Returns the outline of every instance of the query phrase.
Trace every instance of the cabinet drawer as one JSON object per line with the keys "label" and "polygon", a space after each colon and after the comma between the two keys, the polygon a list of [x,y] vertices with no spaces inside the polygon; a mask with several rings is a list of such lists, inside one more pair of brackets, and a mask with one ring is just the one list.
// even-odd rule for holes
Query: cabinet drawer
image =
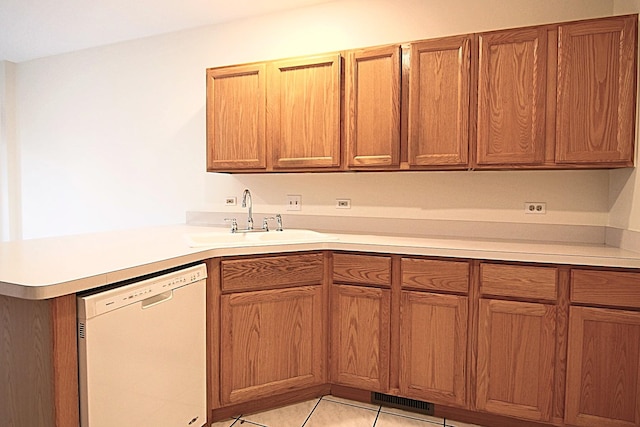
{"label": "cabinet drawer", "polygon": [[385,286],[389,287],[391,280],[391,258],[387,256],[380,256],[353,254],[342,254],[338,253],[333,255],[333,279],[335,282],[355,284],[359,284]]}
{"label": "cabinet drawer", "polygon": [[323,256],[320,252],[310,254],[291,255],[223,260],[221,266],[222,291],[230,291],[275,288],[275,287],[309,285],[321,284],[323,279]]}
{"label": "cabinet drawer", "polygon": [[633,308],[640,308],[640,273],[606,271],[588,270],[572,270],[571,275],[571,287],[570,296],[571,302],[598,305],[606,305]]}
{"label": "cabinet drawer", "polygon": [[557,299],[557,269],[552,267],[520,266],[484,263],[480,265],[481,271],[481,295],[505,296],[518,298],[554,301]]}
{"label": "cabinet drawer", "polygon": [[406,258],[402,258],[402,286],[411,288],[467,293],[469,284],[469,263],[465,261],[447,261],[423,259]]}

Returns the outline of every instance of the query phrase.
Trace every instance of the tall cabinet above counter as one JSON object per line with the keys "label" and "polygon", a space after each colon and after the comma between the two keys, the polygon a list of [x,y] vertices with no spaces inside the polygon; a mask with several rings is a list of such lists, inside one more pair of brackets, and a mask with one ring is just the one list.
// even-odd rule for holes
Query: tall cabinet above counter
{"label": "tall cabinet above counter", "polygon": [[486,169],[554,169],[634,167],[634,157],[637,86],[637,14],[453,36],[304,57],[207,69],[207,170],[211,172],[250,172],[449,170]]}

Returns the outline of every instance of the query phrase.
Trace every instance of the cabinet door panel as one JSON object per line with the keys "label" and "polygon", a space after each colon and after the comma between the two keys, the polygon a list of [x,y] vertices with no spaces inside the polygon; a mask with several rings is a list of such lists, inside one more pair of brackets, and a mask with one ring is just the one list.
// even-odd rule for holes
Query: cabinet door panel
{"label": "cabinet door panel", "polygon": [[547,52],[547,31],[543,28],[523,28],[479,35],[478,119],[477,140],[477,165],[520,164],[535,165],[544,163],[545,147],[545,119]]}
{"label": "cabinet door panel", "polygon": [[559,26],[557,132],[556,163],[580,163],[633,165],[633,148],[635,140],[636,72],[637,26],[637,15],[568,24]]}
{"label": "cabinet door panel", "polygon": [[485,411],[539,421],[550,421],[553,392],[553,373],[555,346],[555,306],[550,305],[504,301],[481,299],[480,304],[478,335],[477,384],[477,408]]}
{"label": "cabinet door panel", "polygon": [[332,382],[373,391],[386,392],[388,388],[389,350],[389,341],[390,291],[385,289],[370,288],[361,286],[335,285],[332,291],[332,333],[331,337],[332,357],[331,363],[332,377]]}
{"label": "cabinet door panel", "polygon": [[441,295],[422,292],[402,291],[401,311],[400,390],[402,395],[428,401],[459,406],[464,406],[466,402],[465,388],[466,376],[467,320],[467,297],[448,295]]}
{"label": "cabinet door panel", "polygon": [[408,160],[410,166],[458,165],[463,166],[468,162],[470,79],[470,36],[460,36],[411,44],[411,57],[409,99],[409,127]]}
{"label": "cabinet door panel", "polygon": [[581,307],[570,307],[567,377],[567,399],[565,420],[568,424],[587,427],[593,426],[610,427],[636,427],[640,425],[640,313],[618,310]]}
{"label": "cabinet door panel", "polygon": [[324,361],[326,357],[322,309],[322,286],[308,286],[306,287],[230,294],[221,296],[221,399],[224,404],[232,404],[269,396],[277,392],[288,391],[324,383]]}
{"label": "cabinet door panel", "polygon": [[207,70],[207,167],[208,171],[243,169],[264,169],[266,165],[266,146],[265,129],[266,99],[265,64],[227,67]]}
{"label": "cabinet door panel", "polygon": [[366,49],[349,53],[346,74],[346,134],[350,168],[385,167],[399,167],[400,153],[400,46]]}
{"label": "cabinet door panel", "polygon": [[302,168],[337,168],[340,164],[340,153],[341,145],[340,138],[341,56],[336,54],[309,58],[279,61],[272,63],[269,71],[270,89],[268,101],[270,143],[272,148],[273,169]]}

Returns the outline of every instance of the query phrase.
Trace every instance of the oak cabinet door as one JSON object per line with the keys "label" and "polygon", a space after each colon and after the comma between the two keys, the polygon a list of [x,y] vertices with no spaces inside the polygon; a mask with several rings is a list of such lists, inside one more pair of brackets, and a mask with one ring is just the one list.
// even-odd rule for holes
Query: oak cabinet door
{"label": "oak cabinet door", "polygon": [[326,359],[322,285],[230,294],[221,296],[221,399],[223,404],[233,404],[270,396],[278,392],[290,391],[324,383],[326,379],[324,364]]}
{"label": "oak cabinet door", "polygon": [[632,166],[635,137],[637,23],[637,15],[633,15],[559,25],[558,64],[557,128],[556,137],[556,163],[582,163],[598,165],[613,165]]}
{"label": "oak cabinet door", "polygon": [[626,427],[636,427],[640,425],[640,312],[584,307],[570,307],[567,367],[567,381],[565,422],[573,426]]}
{"label": "oak cabinet door", "polygon": [[477,377],[477,388],[476,405],[479,410],[537,421],[549,421],[551,417],[554,379],[555,330],[556,306],[544,304],[481,299],[480,304],[478,332]]}
{"label": "oak cabinet door", "polygon": [[332,290],[331,315],[332,330],[331,339],[332,356],[331,361],[332,382],[363,389],[382,392],[388,391],[389,361],[389,348],[390,290],[350,285],[334,285]]}
{"label": "oak cabinet door", "polygon": [[348,161],[349,168],[398,168],[400,161],[400,78],[401,64],[400,46],[365,49],[349,52],[347,56],[345,91],[346,110],[345,114]]}
{"label": "oak cabinet door", "polygon": [[270,63],[269,74],[268,113],[268,132],[272,155],[273,169],[338,168],[341,162],[340,122],[341,118],[341,56],[336,54],[315,57],[278,61]]}
{"label": "oak cabinet door", "polygon": [[409,93],[408,146],[408,159],[409,167],[431,166],[465,166],[468,162],[469,138],[470,70],[470,36],[457,36],[448,38],[412,43],[410,49]]}
{"label": "oak cabinet door", "polygon": [[401,303],[400,352],[400,391],[401,395],[431,402],[465,407],[466,399],[465,389],[466,377],[467,325],[467,296],[443,295],[424,292],[402,291]]}
{"label": "oak cabinet door", "polygon": [[547,47],[547,32],[545,28],[534,27],[501,31],[478,35],[479,47],[478,94],[477,109],[478,118],[477,131],[477,165],[539,165],[545,162],[545,126]]}
{"label": "oak cabinet door", "polygon": [[266,70],[264,64],[256,64],[209,69],[207,71],[207,171],[230,170],[260,170],[266,168],[266,147],[265,126],[266,104]]}

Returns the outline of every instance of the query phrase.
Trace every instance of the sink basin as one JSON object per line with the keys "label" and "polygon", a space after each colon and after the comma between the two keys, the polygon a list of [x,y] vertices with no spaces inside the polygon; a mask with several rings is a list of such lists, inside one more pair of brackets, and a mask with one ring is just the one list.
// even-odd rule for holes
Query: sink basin
{"label": "sink basin", "polygon": [[216,231],[201,233],[189,234],[185,236],[190,247],[229,247],[252,246],[279,244],[289,244],[314,243],[331,241],[337,239],[330,236],[310,230],[300,229],[288,229],[281,231],[234,233],[227,231]]}

